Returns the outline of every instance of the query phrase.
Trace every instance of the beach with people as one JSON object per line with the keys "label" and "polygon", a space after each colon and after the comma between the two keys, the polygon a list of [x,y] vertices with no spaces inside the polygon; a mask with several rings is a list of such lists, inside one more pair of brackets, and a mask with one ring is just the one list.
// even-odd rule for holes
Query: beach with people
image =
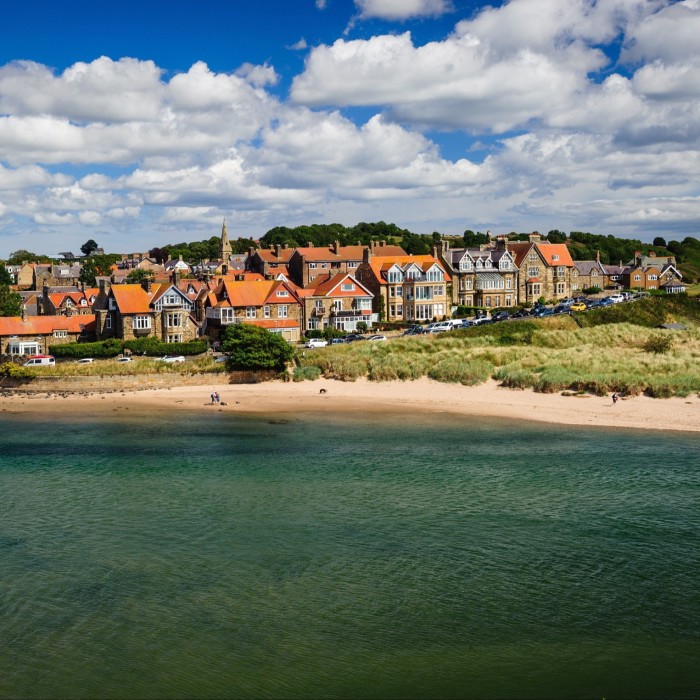
{"label": "beach with people", "polygon": [[[361,378],[353,382],[324,379],[302,382],[273,381],[254,384],[227,384],[222,382],[198,386],[172,386],[131,391],[23,392],[5,392],[0,395],[0,411],[6,415],[34,413],[40,419],[69,412],[90,414],[129,411],[224,411],[232,413],[280,414],[286,417],[300,413],[319,413],[402,414],[441,413],[543,423],[664,431],[699,431],[700,427],[700,398],[696,395],[658,399],[643,396],[621,396],[615,404],[611,394],[604,396],[574,392],[549,393],[503,388],[494,379],[476,386],[442,383],[426,378],[410,381],[374,382]],[[212,400],[212,395],[218,395],[219,401]]]}

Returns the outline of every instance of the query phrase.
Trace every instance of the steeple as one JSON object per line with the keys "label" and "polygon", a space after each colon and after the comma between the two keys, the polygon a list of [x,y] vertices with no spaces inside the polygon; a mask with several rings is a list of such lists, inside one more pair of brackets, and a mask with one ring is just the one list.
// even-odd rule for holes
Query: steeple
{"label": "steeple", "polygon": [[232,254],[232,249],[231,245],[229,241],[225,218],[222,225],[221,240],[219,250],[219,257],[224,263],[228,263]]}

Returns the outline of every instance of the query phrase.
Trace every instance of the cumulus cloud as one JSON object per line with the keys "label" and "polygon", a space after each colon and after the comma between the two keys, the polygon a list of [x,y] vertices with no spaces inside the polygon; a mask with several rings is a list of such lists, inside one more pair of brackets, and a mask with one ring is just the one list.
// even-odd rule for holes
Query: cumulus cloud
{"label": "cumulus cloud", "polygon": [[431,16],[436,17],[452,11],[453,7],[451,0],[354,0],[362,19],[377,18],[389,20],[405,20],[415,17]]}
{"label": "cumulus cloud", "polygon": [[[256,237],[272,226],[328,221],[390,220],[420,232],[460,232],[467,228],[518,230],[553,228],[635,233],[666,228],[700,230],[697,177],[700,166],[700,47],[696,45],[700,0],[513,0],[461,20],[441,39],[420,45],[407,32],[313,47],[286,100],[273,94],[280,77],[272,65],[245,64],[232,72],[215,72],[202,61],[173,76],[150,61],[102,58],[58,72],[34,62],[15,62],[0,68],[0,237],[21,234],[24,248],[41,232],[75,236],[77,246],[88,236],[112,234],[115,248],[131,249],[135,233],[152,244],[214,234],[224,215],[231,231]],[[447,2],[357,0],[361,16],[400,19],[448,11]],[[444,129],[468,133],[462,153],[447,157],[431,136]],[[618,59],[606,48],[612,43],[622,46]],[[487,154],[478,163],[475,143]]]}

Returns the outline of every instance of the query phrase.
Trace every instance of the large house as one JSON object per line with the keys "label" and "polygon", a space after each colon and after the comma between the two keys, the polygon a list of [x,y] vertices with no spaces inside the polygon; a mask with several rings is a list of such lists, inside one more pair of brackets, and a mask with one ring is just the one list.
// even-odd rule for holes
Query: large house
{"label": "large house", "polygon": [[333,328],[343,331],[353,332],[357,330],[357,324],[363,322],[371,328],[375,319],[372,312],[373,294],[354,277],[348,273],[340,272],[336,274],[329,273],[315,277],[314,281],[305,289],[297,289],[297,295],[302,299],[304,306],[304,321],[306,330]]}
{"label": "large house", "polygon": [[374,310],[380,317],[388,321],[426,321],[434,318],[442,319],[451,314],[452,301],[447,288],[451,282],[451,278],[444,265],[432,255],[373,255],[370,249],[366,247],[363,261],[355,276],[374,296]]}
{"label": "large house", "polygon": [[484,245],[478,248],[451,248],[448,241],[441,241],[436,245],[435,254],[448,270],[452,278],[452,303],[456,305],[469,306],[479,306],[488,308],[509,307],[517,304],[517,269],[514,258],[509,251],[504,237],[498,237],[495,246]]}
{"label": "large house", "polygon": [[203,331],[213,340],[218,340],[225,327],[232,324],[245,323],[265,328],[271,332],[278,333],[288,341],[297,341],[301,338],[302,305],[292,285],[282,280],[238,281],[225,276],[213,290],[200,296],[197,304],[202,304],[204,320]]}
{"label": "large house", "polygon": [[653,251],[645,255],[637,250],[634,257],[623,270],[622,275],[624,284],[628,289],[645,290],[662,290],[668,293],[679,293],[685,291],[685,286],[682,281],[682,276],[675,266],[675,256],[657,256]]}
{"label": "large house", "polygon": [[575,268],[574,262],[566,245],[550,243],[542,240],[539,234],[532,233],[528,242],[507,242],[507,249],[513,255],[518,272],[518,298],[520,303],[535,303],[541,296],[550,301],[571,296],[573,275]]}
{"label": "large house", "polygon": [[99,340],[115,337],[126,340],[152,336],[164,342],[185,342],[195,339],[199,333],[199,326],[194,316],[194,301],[186,293],[173,284],[154,284],[148,281],[141,285],[135,284],[112,285],[108,291],[102,286],[94,305],[97,326],[96,333]]}

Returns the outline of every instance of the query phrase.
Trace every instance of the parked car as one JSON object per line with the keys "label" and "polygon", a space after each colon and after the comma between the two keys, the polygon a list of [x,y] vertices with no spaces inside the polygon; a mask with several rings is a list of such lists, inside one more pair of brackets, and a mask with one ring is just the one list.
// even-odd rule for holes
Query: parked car
{"label": "parked car", "polygon": [[351,334],[345,337],[345,342],[348,343],[359,341],[362,341],[367,339],[366,337],[360,334]]}
{"label": "parked car", "polygon": [[387,341],[387,337],[384,335],[373,335],[369,337],[366,339],[369,341]]}
{"label": "parked car", "polygon": [[325,347],[329,344],[326,340],[319,338],[310,338],[305,344],[305,348],[318,348]]}
{"label": "parked car", "polygon": [[402,333],[402,336],[409,336],[420,335],[422,334],[422,330],[421,326],[416,328],[410,328],[406,330]]}
{"label": "parked car", "polygon": [[128,356],[121,356],[123,357],[118,357],[116,361],[119,363],[126,363],[131,362],[133,361],[132,357]]}
{"label": "parked car", "polygon": [[27,361],[24,364],[25,367],[40,366],[51,366],[55,365],[55,358],[51,355],[35,355],[29,357]]}
{"label": "parked car", "polygon": [[530,312],[527,308],[522,308],[512,314],[512,318],[522,318],[530,316]]}
{"label": "parked car", "polygon": [[509,312],[505,311],[496,311],[492,316],[492,321],[501,321],[506,320],[510,318],[510,316]]}
{"label": "parked car", "polygon": [[89,364],[94,362],[94,358],[81,358],[76,361],[79,364]]}
{"label": "parked car", "polygon": [[537,306],[532,309],[531,315],[535,317],[540,317],[546,314],[547,311],[552,311],[547,309],[547,307],[541,306]]}
{"label": "parked car", "polygon": [[552,315],[569,313],[570,309],[570,305],[562,304],[560,304],[552,309]]}
{"label": "parked car", "polygon": [[569,306],[575,302],[575,299],[571,298],[566,298],[559,301],[558,304],[561,305]]}
{"label": "parked car", "polygon": [[439,324],[436,322],[432,322],[423,327],[422,332],[426,334],[431,333],[433,328],[434,328]]}
{"label": "parked car", "polygon": [[330,344],[332,345],[339,344],[343,344],[346,342],[345,338],[337,337],[339,338],[331,338],[330,340]]}
{"label": "parked car", "polygon": [[600,300],[599,299],[598,306],[600,307],[604,307],[611,306],[615,303],[610,297],[606,297]]}
{"label": "parked car", "polygon": [[181,355],[178,356],[164,356],[158,359],[160,361],[175,364],[185,363],[185,357]]}
{"label": "parked car", "polygon": [[606,298],[610,299],[615,304],[624,302],[626,300],[623,294],[619,293],[615,293]]}
{"label": "parked car", "polygon": [[579,312],[584,311],[588,308],[586,304],[582,302],[576,302],[569,307],[571,311]]}

